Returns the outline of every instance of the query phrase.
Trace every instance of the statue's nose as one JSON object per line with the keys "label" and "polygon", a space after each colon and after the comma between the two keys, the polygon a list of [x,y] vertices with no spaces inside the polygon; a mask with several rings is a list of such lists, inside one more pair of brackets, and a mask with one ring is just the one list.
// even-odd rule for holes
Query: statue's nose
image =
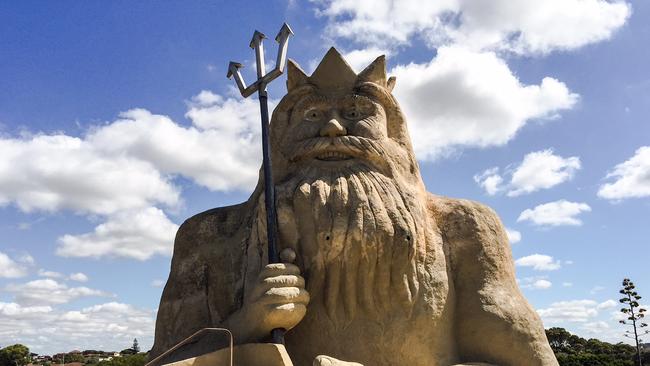
{"label": "statue's nose", "polygon": [[345,127],[341,125],[339,121],[335,118],[331,118],[320,130],[320,136],[325,137],[336,137],[343,136],[347,135],[347,131]]}

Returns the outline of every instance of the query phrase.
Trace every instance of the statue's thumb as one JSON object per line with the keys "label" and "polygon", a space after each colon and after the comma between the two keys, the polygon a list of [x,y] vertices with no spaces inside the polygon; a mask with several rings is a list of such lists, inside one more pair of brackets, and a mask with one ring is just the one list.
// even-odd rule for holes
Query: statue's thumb
{"label": "statue's thumb", "polygon": [[296,255],[295,251],[291,248],[284,248],[279,254],[280,258],[283,263],[294,263],[295,259],[296,259]]}

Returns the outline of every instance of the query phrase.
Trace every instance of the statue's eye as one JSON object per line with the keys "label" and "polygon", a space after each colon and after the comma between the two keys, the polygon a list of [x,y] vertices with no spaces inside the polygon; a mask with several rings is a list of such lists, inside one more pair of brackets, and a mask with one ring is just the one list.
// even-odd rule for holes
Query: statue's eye
{"label": "statue's eye", "polygon": [[349,108],[351,109],[347,109],[344,113],[344,117],[347,119],[354,120],[360,119],[365,117],[365,116],[361,111],[356,108]]}
{"label": "statue's eye", "polygon": [[311,109],[307,111],[306,111],[304,115],[304,117],[306,120],[313,121],[317,121],[321,119],[322,119],[323,115],[322,111],[321,111],[317,109]]}

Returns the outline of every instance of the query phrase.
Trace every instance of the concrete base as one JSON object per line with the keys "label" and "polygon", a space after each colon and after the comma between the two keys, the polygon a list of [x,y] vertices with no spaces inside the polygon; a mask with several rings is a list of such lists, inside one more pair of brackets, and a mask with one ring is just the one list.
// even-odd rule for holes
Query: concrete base
{"label": "concrete base", "polygon": [[[284,346],[283,345],[264,343],[252,343],[235,346],[233,350],[233,354],[234,360],[232,365],[237,366],[294,366]],[[171,363],[165,365],[172,366],[230,366],[230,350],[227,348],[218,351],[187,359]]]}

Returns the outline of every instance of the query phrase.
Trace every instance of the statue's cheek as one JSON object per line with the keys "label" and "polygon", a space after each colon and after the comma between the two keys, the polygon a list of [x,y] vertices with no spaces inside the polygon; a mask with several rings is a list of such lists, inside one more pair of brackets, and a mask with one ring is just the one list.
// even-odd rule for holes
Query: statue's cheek
{"label": "statue's cheek", "polygon": [[360,121],[355,124],[352,130],[353,134],[357,136],[364,137],[372,139],[381,139],[387,136],[387,132],[385,123],[385,119],[381,118],[381,116],[374,117],[370,117]]}

